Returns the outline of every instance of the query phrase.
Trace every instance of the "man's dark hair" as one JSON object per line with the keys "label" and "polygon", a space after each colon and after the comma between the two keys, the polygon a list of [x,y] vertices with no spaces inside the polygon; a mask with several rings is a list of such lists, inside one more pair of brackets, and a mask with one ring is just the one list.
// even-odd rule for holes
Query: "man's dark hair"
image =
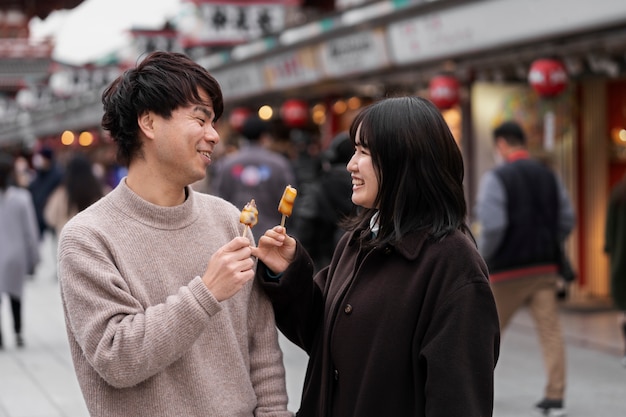
{"label": "man's dark hair", "polygon": [[257,141],[266,133],[270,132],[270,126],[268,122],[261,119],[256,115],[253,114],[246,119],[243,124],[241,131],[242,135],[247,139],[251,141]]}
{"label": "man's dark hair", "polygon": [[215,123],[223,113],[223,99],[220,86],[207,70],[183,54],[170,52],[157,51],[150,54],[135,68],[127,70],[104,91],[102,97],[104,112],[102,119],[102,127],[110,133],[117,146],[117,157],[119,162],[126,165],[141,151],[137,118],[146,111],[152,111],[168,120],[175,109],[192,104],[209,104],[203,102],[199,90],[204,90],[210,99],[215,115]]}
{"label": "man's dark hair", "polygon": [[506,121],[494,129],[493,134],[494,141],[499,138],[503,138],[509,145],[526,145],[526,138],[525,134],[523,130],[519,124],[513,121]]}

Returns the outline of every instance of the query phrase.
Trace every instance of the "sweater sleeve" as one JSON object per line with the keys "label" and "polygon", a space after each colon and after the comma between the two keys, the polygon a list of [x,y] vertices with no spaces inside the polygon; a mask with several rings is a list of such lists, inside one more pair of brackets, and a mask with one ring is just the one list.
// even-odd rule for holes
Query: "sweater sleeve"
{"label": "sweater sleeve", "polygon": [[183,355],[200,335],[208,317],[215,315],[222,307],[197,277],[187,286],[181,287],[176,294],[170,296],[162,303],[145,308],[135,299],[103,244],[91,230],[70,223],[62,231],[59,247],[59,272],[60,286],[69,332],[81,349],[86,359],[101,377],[109,384],[117,388],[134,386],[158,373]]}
{"label": "sweater sleeve", "polygon": [[478,245],[480,253],[483,257],[488,258],[494,254],[502,242],[508,221],[506,208],[507,204],[506,193],[503,185],[492,171],[488,171],[484,175],[480,182],[476,206],[476,213],[480,226],[480,232],[478,238]]}

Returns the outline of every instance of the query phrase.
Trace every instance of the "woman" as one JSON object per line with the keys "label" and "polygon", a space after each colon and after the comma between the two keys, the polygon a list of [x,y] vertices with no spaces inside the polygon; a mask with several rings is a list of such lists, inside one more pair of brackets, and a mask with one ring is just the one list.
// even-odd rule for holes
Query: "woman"
{"label": "woman", "polygon": [[[607,214],[605,230],[605,245],[604,250],[609,256],[610,261],[611,293],[612,298],[616,307],[623,312],[618,321],[622,330],[626,347],[626,176],[624,176],[618,184],[613,188],[607,210]],[[625,353],[622,359],[622,365],[626,367],[626,348]]]}
{"label": "woman", "polygon": [[51,195],[46,204],[44,211],[44,217],[48,225],[54,228],[57,237],[59,236],[62,228],[72,217],[98,200],[103,196],[103,185],[94,172],[92,163],[87,157],[81,154],[76,154],[71,158],[66,166],[62,182]]}
{"label": "woman", "polygon": [[[33,273],[39,261],[38,228],[34,205],[30,194],[28,190],[13,185],[14,163],[13,156],[0,152],[0,311],[2,311],[2,299],[3,293],[7,294],[10,302],[16,343],[18,347],[22,347],[24,343],[22,331],[22,299],[25,277]],[[3,348],[2,332],[0,328],[0,349]]]}
{"label": "woman", "polygon": [[272,300],[279,328],[286,336],[310,354],[299,417],[460,416],[468,417],[491,416],[493,409],[493,373],[499,351],[499,325],[486,267],[465,222],[467,213],[462,182],[464,171],[461,153],[439,111],[427,100],[415,97],[386,98],[367,107],[353,121],[349,132],[356,151],[346,166],[352,177],[352,201],[362,209],[346,226],[347,232],[339,242],[330,265],[312,278],[313,263],[299,243],[278,226],[267,231],[252,252],[260,260],[257,275]]}

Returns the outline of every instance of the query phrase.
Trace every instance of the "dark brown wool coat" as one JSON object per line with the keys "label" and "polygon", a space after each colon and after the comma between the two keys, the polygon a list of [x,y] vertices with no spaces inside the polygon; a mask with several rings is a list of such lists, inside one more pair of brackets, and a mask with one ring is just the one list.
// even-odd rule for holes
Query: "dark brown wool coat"
{"label": "dark brown wool coat", "polygon": [[[458,231],[439,242],[433,242],[422,233],[415,233],[405,238],[400,245],[377,248],[367,253],[363,252],[354,234],[346,234],[339,243],[331,264],[311,280],[312,262],[298,244],[295,260],[283,274],[278,283],[264,282],[264,286],[273,303],[279,328],[291,340],[306,350],[310,356],[299,417],[406,417],[427,416],[456,417],[484,417],[493,415],[493,372],[498,357],[500,336],[497,313],[487,277],[487,268],[470,239]],[[259,263],[258,277],[267,277],[267,269]]]}

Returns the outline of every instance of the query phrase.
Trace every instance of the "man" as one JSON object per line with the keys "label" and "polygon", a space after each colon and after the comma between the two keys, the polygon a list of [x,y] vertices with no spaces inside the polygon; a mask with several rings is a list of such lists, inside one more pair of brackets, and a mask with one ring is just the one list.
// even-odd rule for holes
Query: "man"
{"label": "man", "polygon": [[251,234],[243,238],[238,208],[217,197],[194,192],[189,185],[203,178],[219,138],[214,125],[224,109],[219,84],[206,70],[182,54],[156,52],[115,80],[103,93],[104,114],[101,123],[116,142],[118,159],[128,166],[128,174],[113,191],[69,221],[61,233],[59,249],[59,279],[71,352],[77,376],[91,416],[288,416],[284,369],[271,305],[253,281],[255,265],[251,257]]}
{"label": "man", "polygon": [[490,269],[490,277],[499,315],[502,332],[514,314],[523,306],[528,306],[532,314],[542,347],[546,367],[547,381],[543,399],[535,406],[542,416],[566,416],[564,405],[565,375],[565,351],[560,327],[556,295],[559,278],[557,274],[560,244],[571,231],[574,225],[574,210],[564,187],[547,165],[531,158],[526,148],[526,138],[522,129],[516,122],[505,122],[494,130],[493,135],[497,155],[503,159],[504,163],[487,172],[480,181],[476,212],[480,226],[479,248]]}
{"label": "man", "polygon": [[296,178],[292,167],[288,159],[282,155],[269,149],[267,144],[271,139],[268,122],[262,120],[254,114],[246,119],[241,130],[243,140],[239,151],[229,154],[216,164],[215,176],[212,182],[212,188],[217,195],[229,201],[239,208],[243,208],[247,202],[254,198],[259,212],[258,223],[252,232],[257,236],[262,236],[265,231],[279,224],[281,220],[281,215],[278,211],[278,205],[287,184],[296,187]]}

